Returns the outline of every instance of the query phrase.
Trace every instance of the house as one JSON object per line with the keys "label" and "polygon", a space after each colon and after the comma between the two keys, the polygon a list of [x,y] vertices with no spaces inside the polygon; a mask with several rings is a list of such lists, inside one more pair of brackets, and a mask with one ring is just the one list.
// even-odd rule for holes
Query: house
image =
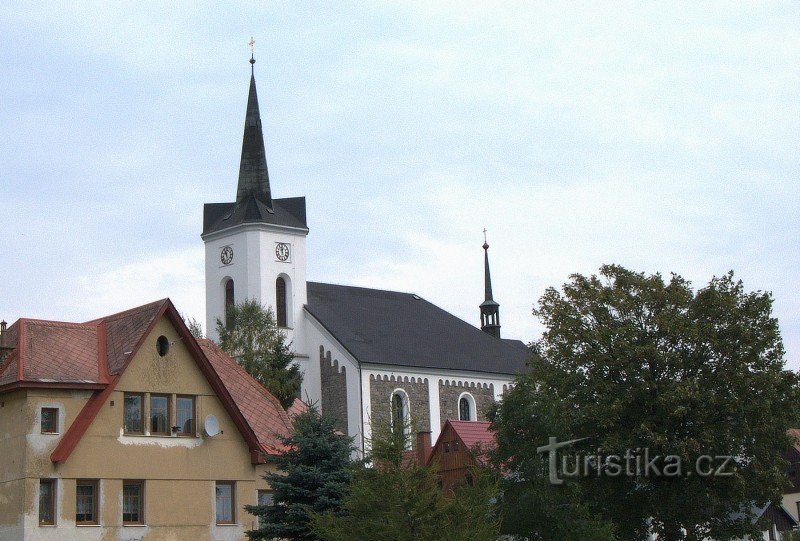
{"label": "house", "polygon": [[[488,422],[451,420],[447,420],[435,445],[431,449],[429,434],[419,433],[418,440],[417,463],[436,466],[441,486],[445,490],[460,482],[470,482],[474,469],[488,465],[488,454],[496,445],[493,433]],[[427,448],[427,452],[419,450]]]}
{"label": "house", "polygon": [[304,197],[275,198],[270,181],[253,67],[255,60],[251,57],[251,72],[235,201],[204,205],[202,239],[205,245],[206,327],[209,337],[216,340],[216,322],[225,323],[227,307],[250,298],[274,309],[278,326],[286,331],[304,375],[301,395],[319,403],[321,410],[336,417],[338,428],[352,437],[363,451],[369,441],[372,423],[417,423],[409,432],[408,445],[413,447],[411,432],[429,430],[435,440],[447,419],[484,420],[490,406],[511,385],[516,375],[526,371],[527,348],[521,341],[501,338],[499,304],[494,300],[489,266],[488,243],[484,242],[484,300],[479,306],[480,328],[460,319],[411,292],[401,292],[308,281],[306,275],[306,241],[310,230]]}
{"label": "house", "polygon": [[268,457],[284,450],[279,436],[290,434],[290,420],[280,403],[212,342],[193,339],[172,303],[166,299],[81,324],[20,318],[0,336],[8,352],[0,368],[0,540],[143,539],[239,540],[256,525],[255,518],[243,511],[244,504],[255,504],[271,497],[263,475],[272,469]]}

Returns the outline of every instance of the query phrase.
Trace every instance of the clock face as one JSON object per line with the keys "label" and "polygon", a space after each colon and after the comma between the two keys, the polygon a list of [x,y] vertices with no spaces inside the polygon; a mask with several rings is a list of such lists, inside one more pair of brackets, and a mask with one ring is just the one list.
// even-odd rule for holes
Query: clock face
{"label": "clock face", "polygon": [[223,265],[230,265],[233,260],[233,250],[231,246],[226,246],[222,248],[220,255],[220,259]]}
{"label": "clock face", "polygon": [[290,252],[289,245],[285,243],[277,243],[276,246],[275,251],[277,259],[284,262],[289,259]]}

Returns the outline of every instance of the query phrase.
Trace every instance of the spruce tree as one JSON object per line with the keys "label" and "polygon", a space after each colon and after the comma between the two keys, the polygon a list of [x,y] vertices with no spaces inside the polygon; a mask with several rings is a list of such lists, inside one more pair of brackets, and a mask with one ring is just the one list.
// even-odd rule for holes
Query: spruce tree
{"label": "spruce tree", "polygon": [[329,513],[339,515],[341,508],[341,501],[352,475],[352,465],[350,457],[352,449],[352,439],[336,431],[334,419],[321,413],[314,405],[310,405],[307,411],[300,414],[293,421],[293,435],[282,440],[288,450],[276,459],[277,471],[268,474],[264,477],[274,491],[273,500],[270,505],[246,506],[246,510],[259,518],[260,529],[247,532],[249,539],[265,539],[314,540],[318,538],[312,533],[309,523],[309,513]]}

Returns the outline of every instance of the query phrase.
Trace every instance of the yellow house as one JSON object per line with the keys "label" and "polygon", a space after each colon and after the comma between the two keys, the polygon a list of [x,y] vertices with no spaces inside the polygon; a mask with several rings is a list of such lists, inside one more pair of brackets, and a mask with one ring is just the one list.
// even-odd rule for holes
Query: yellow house
{"label": "yellow house", "polygon": [[272,468],[269,457],[283,450],[279,437],[290,432],[290,421],[282,405],[211,341],[193,339],[172,303],[166,299],[86,323],[73,323],[20,319],[3,332],[0,367],[0,537],[4,540],[152,540],[237,540],[245,538],[245,531],[257,527],[256,519],[242,508],[270,498],[269,488],[261,476]]}

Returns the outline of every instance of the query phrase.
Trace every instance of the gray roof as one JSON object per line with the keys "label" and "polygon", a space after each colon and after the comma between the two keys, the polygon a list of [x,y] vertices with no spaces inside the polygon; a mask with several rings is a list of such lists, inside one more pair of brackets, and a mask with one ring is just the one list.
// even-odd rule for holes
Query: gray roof
{"label": "gray roof", "polygon": [[304,197],[272,199],[273,207],[272,211],[264,204],[251,195],[244,204],[230,203],[212,203],[204,205],[203,230],[203,235],[245,223],[263,223],[287,226],[307,229],[306,216],[306,206]]}
{"label": "gray roof", "polygon": [[527,371],[525,362],[529,355],[527,347],[519,340],[497,339],[414,294],[313,282],[307,282],[308,302],[305,309],[315,318],[360,362],[364,363],[438,369],[472,371],[505,374],[517,374]]}

